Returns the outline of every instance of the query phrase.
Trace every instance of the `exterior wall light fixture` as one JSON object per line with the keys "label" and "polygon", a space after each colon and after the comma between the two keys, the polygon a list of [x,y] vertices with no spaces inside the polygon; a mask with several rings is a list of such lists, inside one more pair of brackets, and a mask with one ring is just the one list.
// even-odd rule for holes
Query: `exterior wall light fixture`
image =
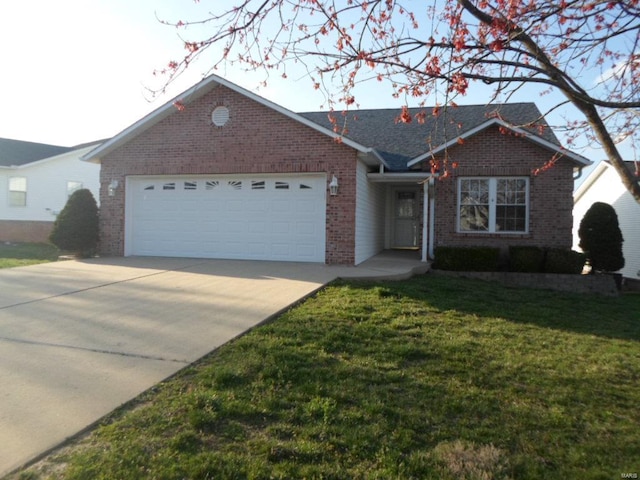
{"label": "exterior wall light fixture", "polygon": [[118,180],[112,180],[110,184],[108,186],[108,195],[110,196],[114,196],[115,194],[115,190],[118,188],[119,184]]}
{"label": "exterior wall light fixture", "polygon": [[337,177],[334,174],[330,183],[329,182],[329,187],[330,195],[332,196],[336,196],[338,192],[338,188],[339,186]]}

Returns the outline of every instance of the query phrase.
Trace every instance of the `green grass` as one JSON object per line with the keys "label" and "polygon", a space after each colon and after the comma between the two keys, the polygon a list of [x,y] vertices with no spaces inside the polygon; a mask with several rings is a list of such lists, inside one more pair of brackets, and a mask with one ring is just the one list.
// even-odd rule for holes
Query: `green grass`
{"label": "green grass", "polygon": [[37,467],[19,473],[13,478],[120,479],[257,479],[282,478],[367,479],[615,479],[627,472],[640,472],[640,294],[611,298],[505,288],[488,283],[426,275],[405,282],[373,284],[341,283],[330,286],[291,311],[225,346],[117,412],[92,433]]}
{"label": "green grass", "polygon": [[54,246],[50,244],[34,243],[0,243],[0,268],[10,268],[54,261],[58,258],[59,250]]}

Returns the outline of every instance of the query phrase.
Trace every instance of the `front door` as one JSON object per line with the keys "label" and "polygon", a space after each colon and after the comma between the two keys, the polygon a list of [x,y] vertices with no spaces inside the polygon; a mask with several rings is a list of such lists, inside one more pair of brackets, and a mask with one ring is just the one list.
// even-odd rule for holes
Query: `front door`
{"label": "front door", "polygon": [[416,189],[410,190],[396,190],[394,196],[394,235],[393,248],[417,248],[418,244],[418,195]]}

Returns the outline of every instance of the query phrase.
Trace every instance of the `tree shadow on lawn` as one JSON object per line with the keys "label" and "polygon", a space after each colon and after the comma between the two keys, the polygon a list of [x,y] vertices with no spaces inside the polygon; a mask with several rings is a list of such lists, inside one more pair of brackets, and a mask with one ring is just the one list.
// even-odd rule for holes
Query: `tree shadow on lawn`
{"label": "tree shadow on lawn", "polygon": [[[633,341],[640,341],[640,295],[624,295],[617,297],[576,294],[543,290],[506,287],[497,283],[470,279],[442,277],[426,274],[401,282],[385,282],[384,287],[385,295],[411,298],[421,301],[440,311],[454,311],[486,318],[500,318],[511,322],[534,325],[540,327],[589,335]],[[365,286],[364,282],[359,284],[351,282],[351,285]]]}

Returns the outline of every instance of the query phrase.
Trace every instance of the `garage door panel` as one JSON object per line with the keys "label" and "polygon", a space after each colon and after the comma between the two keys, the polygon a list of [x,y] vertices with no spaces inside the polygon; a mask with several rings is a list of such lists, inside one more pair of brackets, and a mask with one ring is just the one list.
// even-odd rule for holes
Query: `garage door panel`
{"label": "garage door panel", "polygon": [[325,191],[326,179],[324,175],[315,176],[247,177],[155,178],[133,178],[128,181],[128,197],[131,203],[127,208],[127,254],[140,255],[184,256],[218,258],[280,260],[325,262]]}

